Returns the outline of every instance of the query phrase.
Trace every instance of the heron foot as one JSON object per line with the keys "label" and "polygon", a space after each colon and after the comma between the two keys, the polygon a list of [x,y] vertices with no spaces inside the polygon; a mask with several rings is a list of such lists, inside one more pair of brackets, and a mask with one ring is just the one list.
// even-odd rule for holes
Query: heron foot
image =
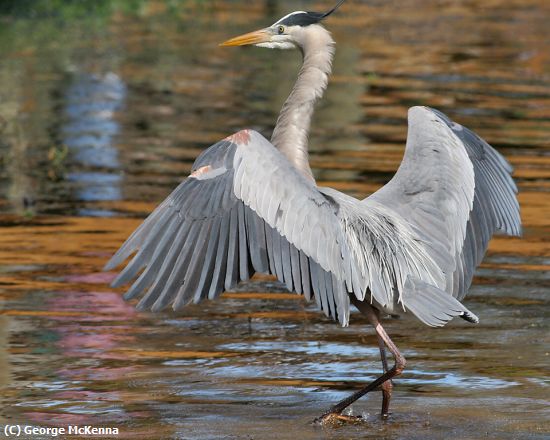
{"label": "heron foot", "polygon": [[334,412],[329,412],[324,414],[318,418],[314,420],[314,423],[323,426],[339,426],[345,424],[357,424],[363,422],[365,419],[361,416],[345,415],[340,413]]}

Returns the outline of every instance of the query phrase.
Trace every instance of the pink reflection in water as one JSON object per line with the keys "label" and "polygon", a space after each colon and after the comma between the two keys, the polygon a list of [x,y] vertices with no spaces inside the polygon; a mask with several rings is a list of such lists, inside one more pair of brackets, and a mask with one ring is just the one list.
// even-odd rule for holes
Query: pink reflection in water
{"label": "pink reflection in water", "polygon": [[[137,312],[132,305],[124,301],[120,294],[113,292],[106,292],[94,291],[90,292],[72,291],[61,291],[56,295],[50,298],[45,302],[46,310],[66,312],[86,312],[87,314],[81,318],[86,321],[105,321],[125,319],[130,319],[136,316]],[[66,320],[67,317],[61,316],[53,319]],[[74,320],[75,316],[69,316],[69,320]]]}
{"label": "pink reflection in water", "polygon": [[[54,324],[51,328],[59,336],[55,344],[67,362],[60,368],[56,370],[56,375],[62,380],[67,382],[67,390],[51,390],[47,400],[65,402],[73,408],[89,408],[91,403],[98,407],[116,405],[116,411],[108,414],[109,423],[126,421],[136,416],[125,410],[123,393],[112,390],[94,390],[97,382],[109,381],[121,383],[136,370],[136,366],[110,367],[109,361],[128,360],[123,350],[133,343],[138,314],[132,305],[125,302],[119,294],[113,292],[65,290],[56,292],[44,302],[44,310],[60,312],[59,316],[50,316]],[[98,424],[98,416],[67,413],[56,414],[52,417],[52,413],[33,412],[27,414],[30,421],[59,426],[74,424]],[[94,274],[70,276],[65,278],[68,283],[87,283],[102,284],[110,281],[112,274]],[[70,412],[71,408],[63,404],[61,410]]]}
{"label": "pink reflection in water", "polygon": [[90,415],[46,412],[24,412],[25,419],[37,425],[44,425],[60,427],[70,425],[84,425],[93,423],[93,419]]}
{"label": "pink reflection in water", "polygon": [[68,275],[63,279],[70,283],[100,284],[109,284],[113,281],[117,274],[113,272],[95,272],[97,273],[86,274]]}

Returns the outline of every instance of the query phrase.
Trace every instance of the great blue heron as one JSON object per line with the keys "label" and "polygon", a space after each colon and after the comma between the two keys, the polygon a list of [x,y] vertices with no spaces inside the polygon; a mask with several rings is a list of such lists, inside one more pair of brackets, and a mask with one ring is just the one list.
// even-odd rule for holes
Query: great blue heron
{"label": "great blue heron", "polygon": [[[326,13],[297,11],[287,15],[269,27],[228,40],[222,46],[252,45],[275,49],[300,49],[304,61],[295,85],[281,111],[270,141],[254,130],[242,130],[208,148],[196,159],[191,173],[134,232],[105,266],[109,271],[137,252],[113,282],[115,287],[126,283],[140,274],[125,295],[126,300],[144,293],[137,308],[158,311],[171,304],[175,311],[189,303],[212,299],[258,272],[273,274],[290,290],[314,300],[326,315],[347,326],[351,302],[367,317],[377,333],[384,373],[371,383],[340,402],[322,416],[322,421],[341,416],[343,410],[363,395],[380,386],[383,392],[382,417],[388,414],[393,377],[402,373],[406,361],[380,324],[380,312],[393,315],[412,314],[429,326],[440,327],[456,316],[476,324],[479,319],[461,303],[471,283],[476,266],[480,263],[494,232],[516,235],[522,233],[516,187],[511,177],[512,168],[502,156],[476,134],[451,120],[438,110],[415,106],[408,111],[409,129],[403,161],[390,183],[362,201],[332,189],[317,186],[308,162],[308,135],[315,102],[323,95],[330,74],[335,42],[320,22],[342,5],[342,0]],[[388,369],[385,347],[394,355],[395,365]]]}

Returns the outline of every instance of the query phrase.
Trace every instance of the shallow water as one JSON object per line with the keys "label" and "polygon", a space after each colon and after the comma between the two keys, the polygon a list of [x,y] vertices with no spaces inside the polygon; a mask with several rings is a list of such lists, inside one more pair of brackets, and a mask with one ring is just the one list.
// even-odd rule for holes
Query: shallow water
{"label": "shallow water", "polygon": [[[495,238],[465,303],[482,319],[478,326],[456,321],[441,329],[431,329],[411,320],[387,320],[386,328],[409,362],[404,375],[396,380],[390,420],[379,421],[380,393],[376,392],[353,405],[353,413],[366,415],[364,424],[327,428],[310,425],[313,418],[356,388],[381,374],[376,339],[365,319],[354,313],[349,328],[341,328],[264,276],[215,302],[192,306],[179,315],[139,313],[108,285],[114,274],[101,272],[102,265],[148,212],[189,172],[193,159],[204,148],[239,128],[252,127],[268,135],[299,67],[299,55],[256,49],[222,49],[216,45],[228,37],[266,25],[298,6],[290,1],[243,2],[123,1],[98,2],[88,11],[63,6],[51,14],[37,6],[32,15],[22,5],[0,16],[0,422],[45,426],[90,425],[118,427],[123,438],[243,439],[442,439],[541,439],[550,437],[550,355],[548,294],[550,285],[550,64],[549,5],[544,1],[366,1],[347,4],[327,22],[338,44],[334,73],[327,95],[318,108],[311,137],[311,160],[318,182],[362,198],[387,182],[401,160],[406,133],[406,109],[415,104],[435,106],[482,135],[513,163],[520,192],[524,230],[523,239]],[[329,3],[299,1],[299,9],[322,9]]]}

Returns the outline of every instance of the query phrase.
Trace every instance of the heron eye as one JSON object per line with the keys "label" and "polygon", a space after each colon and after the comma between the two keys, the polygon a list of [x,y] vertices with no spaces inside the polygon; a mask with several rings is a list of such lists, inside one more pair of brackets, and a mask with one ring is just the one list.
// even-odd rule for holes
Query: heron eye
{"label": "heron eye", "polygon": [[279,26],[278,29],[278,34],[283,34],[285,31],[285,27],[283,26]]}

